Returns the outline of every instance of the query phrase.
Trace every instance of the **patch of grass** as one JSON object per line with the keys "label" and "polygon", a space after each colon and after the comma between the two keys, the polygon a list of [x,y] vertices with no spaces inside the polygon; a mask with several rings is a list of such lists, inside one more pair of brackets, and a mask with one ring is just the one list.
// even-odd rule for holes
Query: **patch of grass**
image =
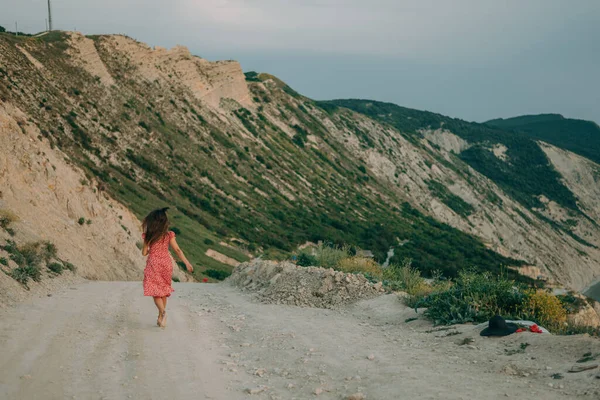
{"label": "patch of grass", "polygon": [[406,259],[400,264],[392,264],[383,270],[383,281],[385,286],[392,290],[402,290],[413,296],[424,292],[426,285],[425,281],[422,277],[420,271],[412,266],[412,260]]}
{"label": "patch of grass", "polygon": [[75,265],[71,263],[66,261],[62,261],[63,264],[65,268],[74,273],[75,273],[77,269]]}
{"label": "patch of grass", "polygon": [[9,275],[14,279],[25,286],[27,286],[29,279],[31,279],[36,282],[39,282],[41,279],[41,272],[39,267],[31,265],[27,265],[29,266],[18,267],[10,271]]}
{"label": "patch of grass", "polygon": [[450,192],[448,188],[441,183],[436,181],[430,180],[428,183],[428,187],[434,196],[438,198],[451,209],[461,216],[466,217],[470,215],[474,212],[474,207],[470,204],[465,201],[460,197]]}
{"label": "patch of grass", "polygon": [[453,285],[448,288],[433,292],[420,298],[416,303],[415,307],[426,307],[425,315],[437,325],[445,325],[470,322],[481,322],[488,321],[492,316],[501,315],[507,319],[521,319],[522,313],[522,306],[527,294],[513,281],[486,273],[480,274],[466,271],[460,273]]}
{"label": "patch of grass", "polygon": [[38,244],[39,247],[38,247],[40,255],[44,260],[45,262],[49,262],[52,259],[57,257],[57,250],[56,246],[52,243],[48,241],[45,241]]}
{"label": "patch of grass", "polygon": [[62,274],[62,273],[64,269],[63,265],[57,262],[54,262],[47,265],[47,268],[54,273],[59,275]]}
{"label": "patch of grass", "polygon": [[365,257],[353,256],[354,257],[349,257],[339,260],[335,268],[337,270],[348,273],[360,273],[373,278],[380,279],[382,276],[382,270],[380,266],[373,259]]}
{"label": "patch of grass", "polygon": [[317,261],[317,266],[325,268],[334,268],[338,265],[341,260],[350,257],[349,246],[331,246],[323,244],[319,244],[316,249],[315,257]]}

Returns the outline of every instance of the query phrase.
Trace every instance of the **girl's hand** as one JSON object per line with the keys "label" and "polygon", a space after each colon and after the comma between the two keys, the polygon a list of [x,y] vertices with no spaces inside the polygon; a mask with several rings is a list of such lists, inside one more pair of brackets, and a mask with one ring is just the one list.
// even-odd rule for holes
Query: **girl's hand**
{"label": "girl's hand", "polygon": [[189,273],[193,273],[194,269],[192,265],[188,262],[186,265],[186,268]]}

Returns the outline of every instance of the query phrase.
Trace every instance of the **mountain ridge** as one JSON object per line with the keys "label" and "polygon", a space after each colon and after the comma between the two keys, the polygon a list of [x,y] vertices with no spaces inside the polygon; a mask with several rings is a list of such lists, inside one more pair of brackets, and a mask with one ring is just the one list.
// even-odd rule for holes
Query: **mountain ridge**
{"label": "mountain ridge", "polygon": [[[583,202],[566,186],[539,144],[514,133],[418,110],[404,111],[410,118],[396,120],[353,110],[332,102],[317,102],[306,98],[272,75],[245,73],[233,63],[211,63],[190,55],[185,49],[154,49],[128,38],[112,35],[86,37],[75,33],[56,32],[34,40],[0,35],[0,59],[5,67],[0,72],[0,99],[19,108],[39,131],[38,138],[63,152],[94,181],[140,218],[151,208],[166,205],[173,205],[173,221],[183,245],[198,266],[199,277],[209,270],[228,271],[232,268],[207,255],[211,249],[241,262],[260,253],[273,258],[287,257],[301,242],[322,240],[356,245],[373,251],[377,259],[383,259],[390,247],[396,247],[393,263],[408,257],[428,275],[440,268],[449,277],[470,266],[496,273],[503,266],[536,265],[550,281],[581,289],[599,275],[598,227],[594,218],[588,216],[591,202]],[[512,144],[525,143],[536,155],[538,164],[527,163],[521,147]]]}

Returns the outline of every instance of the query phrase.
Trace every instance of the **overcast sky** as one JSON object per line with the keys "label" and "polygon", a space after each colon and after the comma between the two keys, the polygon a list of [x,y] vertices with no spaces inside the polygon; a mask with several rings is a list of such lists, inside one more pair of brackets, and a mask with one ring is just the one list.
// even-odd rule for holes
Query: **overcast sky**
{"label": "overcast sky", "polygon": [[[408,107],[427,110],[475,121],[533,113],[560,113],[568,117],[600,121],[600,0],[184,0],[53,0],[54,29],[77,30],[86,33],[124,33],[148,44],[169,47],[178,44],[188,46],[193,53],[208,59],[237,59],[246,71],[272,72],[303,94],[315,99],[364,98],[393,102]],[[44,30],[47,10],[46,0],[0,0],[0,24],[13,31],[16,20],[20,30],[29,33]]]}

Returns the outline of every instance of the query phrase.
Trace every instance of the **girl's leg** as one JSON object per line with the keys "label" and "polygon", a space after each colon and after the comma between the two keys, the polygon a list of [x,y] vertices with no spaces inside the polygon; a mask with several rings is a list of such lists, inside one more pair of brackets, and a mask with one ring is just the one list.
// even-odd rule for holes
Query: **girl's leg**
{"label": "girl's leg", "polygon": [[166,296],[161,298],[163,306],[163,308],[162,317],[159,325],[162,327],[165,327],[166,325],[166,312],[167,298]]}
{"label": "girl's leg", "polygon": [[159,314],[157,321],[157,325],[161,325],[163,315],[164,315],[165,308],[165,304],[162,297],[153,297],[155,304],[158,308]]}

